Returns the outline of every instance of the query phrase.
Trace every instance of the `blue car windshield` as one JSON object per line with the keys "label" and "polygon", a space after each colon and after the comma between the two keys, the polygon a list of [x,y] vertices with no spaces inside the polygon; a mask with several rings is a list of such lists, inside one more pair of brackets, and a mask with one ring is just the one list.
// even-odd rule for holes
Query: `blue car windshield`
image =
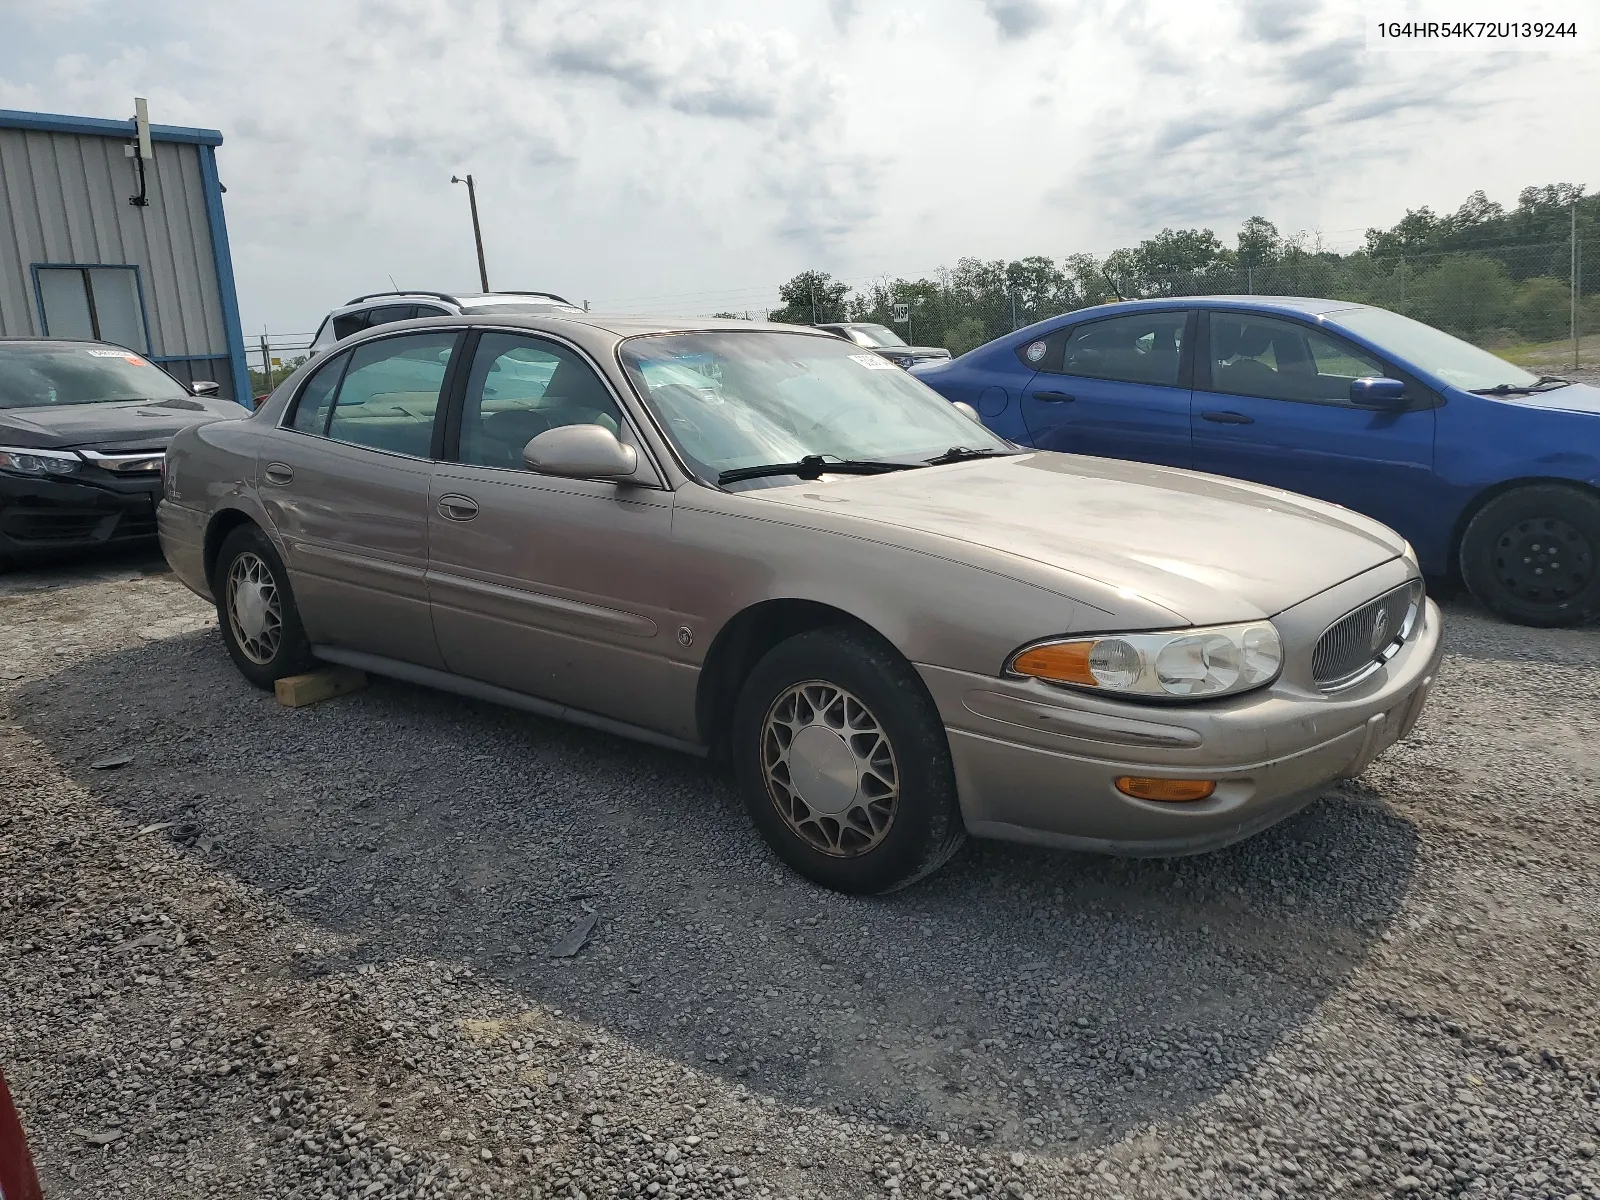
{"label": "blue car windshield", "polygon": [[1503,385],[1509,388],[1524,388],[1536,385],[1539,377],[1489,352],[1426,324],[1381,308],[1359,307],[1329,313],[1329,321],[1371,341],[1389,356],[1465,390],[1491,389]]}

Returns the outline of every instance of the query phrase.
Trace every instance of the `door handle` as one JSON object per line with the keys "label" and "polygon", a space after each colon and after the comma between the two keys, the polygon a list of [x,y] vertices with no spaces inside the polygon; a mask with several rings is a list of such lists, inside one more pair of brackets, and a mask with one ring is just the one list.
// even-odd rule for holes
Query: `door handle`
{"label": "door handle", "polygon": [[1201,414],[1202,418],[1208,421],[1221,424],[1244,425],[1252,424],[1254,419],[1250,416],[1230,411],[1206,411]]}
{"label": "door handle", "polygon": [[275,462],[268,464],[264,471],[264,476],[267,481],[274,484],[285,485],[293,481],[294,475],[292,468],[285,464]]}
{"label": "door handle", "polygon": [[1063,392],[1051,390],[1044,390],[1031,392],[1033,398],[1041,401],[1055,403],[1067,403],[1075,401],[1075,396]]}
{"label": "door handle", "polygon": [[468,497],[457,494],[448,494],[441,497],[437,504],[438,512],[446,519],[458,522],[471,521],[479,512],[477,502]]}

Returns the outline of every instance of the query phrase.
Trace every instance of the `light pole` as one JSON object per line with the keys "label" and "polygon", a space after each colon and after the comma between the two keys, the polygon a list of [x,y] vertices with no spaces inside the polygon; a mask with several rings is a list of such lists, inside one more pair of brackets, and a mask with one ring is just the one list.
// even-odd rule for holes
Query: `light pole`
{"label": "light pole", "polygon": [[482,290],[487,293],[490,289],[487,276],[484,251],[478,212],[475,196],[475,186],[473,176],[469,174],[463,178],[452,174],[451,183],[465,183],[468,189],[473,228]]}

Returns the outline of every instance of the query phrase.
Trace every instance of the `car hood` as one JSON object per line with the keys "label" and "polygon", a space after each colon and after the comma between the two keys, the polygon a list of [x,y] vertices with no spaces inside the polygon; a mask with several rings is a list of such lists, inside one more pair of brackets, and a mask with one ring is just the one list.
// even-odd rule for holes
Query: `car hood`
{"label": "car hood", "polygon": [[1385,526],[1350,511],[1291,493],[1199,473],[1116,460],[1037,452],[870,477],[831,477],[824,483],[763,489],[749,493],[765,502],[862,519],[965,543],[962,559],[1004,571],[993,556],[1012,556],[1093,580],[1131,599],[1152,603],[1193,624],[1269,617],[1405,552],[1405,540]]}
{"label": "car hood", "polygon": [[204,422],[247,415],[237,403],[206,397],[195,397],[153,402],[115,402],[0,409],[0,443],[38,450],[125,443],[130,449],[163,446],[181,429]]}
{"label": "car hood", "polygon": [[1575,383],[1545,391],[1523,395],[1489,398],[1523,407],[1595,414],[1600,414],[1600,387],[1582,383]]}

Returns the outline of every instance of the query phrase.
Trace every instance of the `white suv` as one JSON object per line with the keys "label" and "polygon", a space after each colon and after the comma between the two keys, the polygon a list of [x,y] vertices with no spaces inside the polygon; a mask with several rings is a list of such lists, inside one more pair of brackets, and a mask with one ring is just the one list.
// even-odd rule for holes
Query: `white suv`
{"label": "white suv", "polygon": [[331,312],[323,321],[310,347],[311,356],[322,353],[340,341],[368,328],[409,319],[448,315],[510,313],[581,313],[585,310],[562,297],[549,292],[513,291],[465,294],[419,291],[377,293],[358,297]]}

